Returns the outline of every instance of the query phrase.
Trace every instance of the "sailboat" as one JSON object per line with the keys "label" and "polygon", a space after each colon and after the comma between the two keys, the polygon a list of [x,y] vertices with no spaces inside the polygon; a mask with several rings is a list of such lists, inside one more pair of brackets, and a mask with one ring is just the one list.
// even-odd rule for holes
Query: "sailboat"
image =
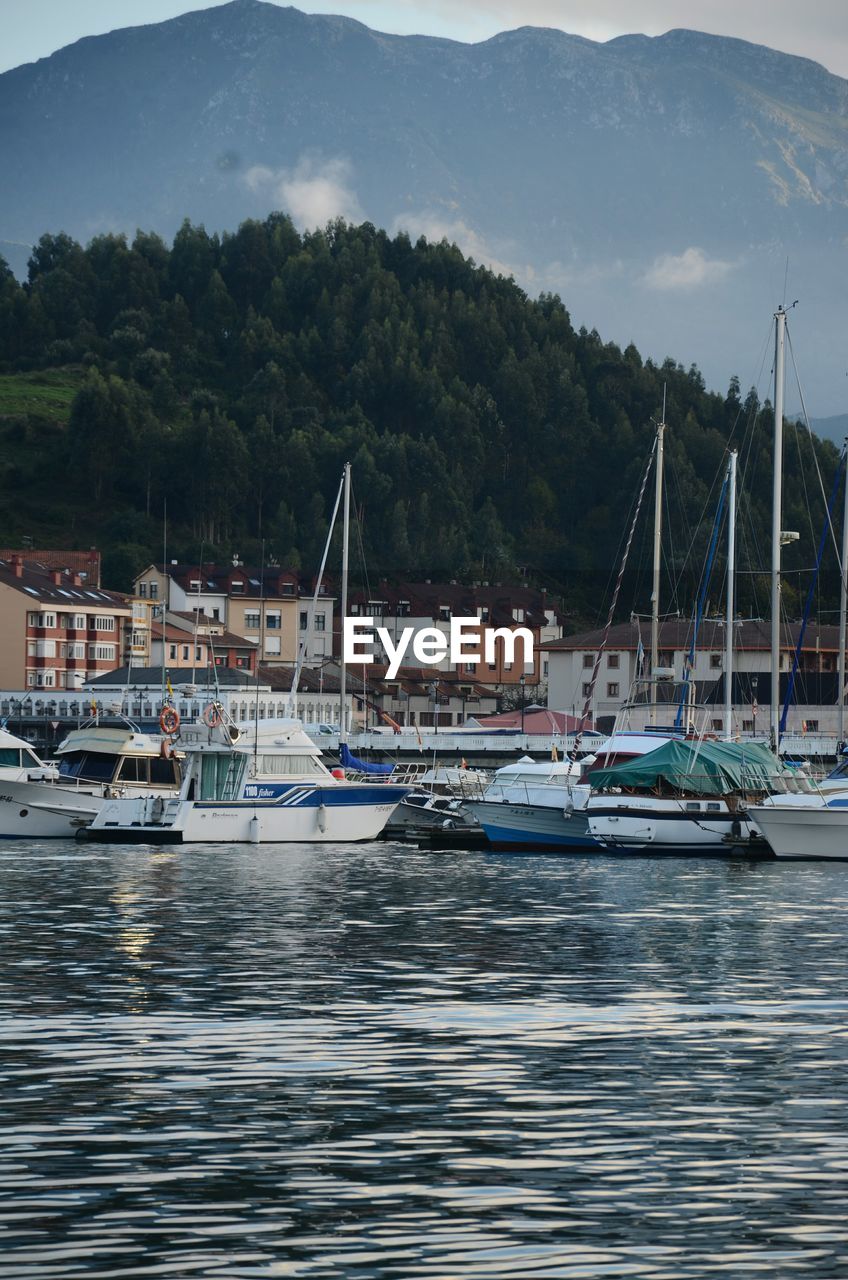
{"label": "sailboat", "polygon": [[[92,840],[153,843],[240,842],[265,843],[347,843],[376,839],[411,787],[392,781],[390,773],[358,780],[346,777],[343,768],[328,770],[318,749],[295,718],[235,723],[220,704],[212,702],[205,712],[202,725],[183,731],[180,746],[186,752],[180,794],[169,801],[158,798],[118,799],[105,804],[84,834]],[[345,465],[342,481],[345,498],[342,609],[346,609],[350,474],[350,464]],[[341,663],[342,735],[346,738],[345,663]]]}

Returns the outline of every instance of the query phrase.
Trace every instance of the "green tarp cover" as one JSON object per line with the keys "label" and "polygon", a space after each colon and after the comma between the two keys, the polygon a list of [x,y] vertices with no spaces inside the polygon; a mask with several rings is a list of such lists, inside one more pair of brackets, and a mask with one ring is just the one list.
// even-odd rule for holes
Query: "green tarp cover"
{"label": "green tarp cover", "polygon": [[638,758],[606,768],[601,767],[590,771],[588,781],[594,790],[626,787],[649,790],[662,781],[675,790],[707,795],[722,795],[738,791],[768,792],[775,789],[775,778],[783,773],[783,765],[764,744],[687,740],[671,741]]}

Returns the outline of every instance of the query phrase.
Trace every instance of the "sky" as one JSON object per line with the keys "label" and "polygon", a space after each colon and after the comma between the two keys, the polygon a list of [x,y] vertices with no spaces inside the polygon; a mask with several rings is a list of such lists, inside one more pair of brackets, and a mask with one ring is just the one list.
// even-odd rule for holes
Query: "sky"
{"label": "sky", "polygon": [[[629,0],[381,0],[304,0],[295,6],[308,12],[345,14],[379,30],[401,34],[418,33],[474,42],[522,25],[554,27],[598,41],[633,32],[656,35],[678,26],[729,36],[734,36],[790,53],[814,59],[838,75],[848,78],[848,3],[844,0],[642,0],[638,5]],[[85,36],[100,34],[116,28],[163,21],[188,11],[216,7],[207,0],[0,0],[0,71],[41,58]]]}

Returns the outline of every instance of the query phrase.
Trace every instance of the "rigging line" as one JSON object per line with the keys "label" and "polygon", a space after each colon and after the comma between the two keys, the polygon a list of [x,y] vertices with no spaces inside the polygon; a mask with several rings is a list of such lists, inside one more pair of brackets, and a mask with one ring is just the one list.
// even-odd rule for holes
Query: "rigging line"
{"label": "rigging line", "polygon": [[784,734],[789,708],[791,702],[802,649],[821,563],[827,540],[827,533],[835,503],[841,483],[846,451],[843,447],[840,457],[819,543],[814,573],[808,589],[800,630],[793,658],[793,662],[779,724],[779,732]]}
{"label": "rigging line", "polygon": [[[821,496],[827,510],[827,499],[819,465],[814,436],[812,430],[803,392],[798,374],[790,332],[787,323],[786,332],[792,366],[801,403],[803,419],[809,436],[816,471],[819,483]],[[831,519],[828,524],[840,571],[840,575],[844,573],[841,558],[841,551]]]}
{"label": "rigging line", "polygon": [[651,469],[658,450],[658,435],[655,439],[643,473],[641,484],[613,594],[601,643],[596,654],[595,662],[580,722],[572,749],[572,759],[576,759],[578,749],[590,715],[592,698],[600,669],[601,660],[606,647],[631,546]]}

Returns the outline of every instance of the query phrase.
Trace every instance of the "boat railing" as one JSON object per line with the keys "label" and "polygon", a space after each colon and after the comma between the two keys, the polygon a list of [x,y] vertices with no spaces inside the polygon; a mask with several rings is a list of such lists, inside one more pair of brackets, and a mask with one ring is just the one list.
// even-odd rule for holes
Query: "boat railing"
{"label": "boat railing", "polygon": [[420,785],[424,776],[427,772],[428,766],[422,763],[397,764],[390,774],[374,774],[364,771],[345,768],[344,775],[346,780],[356,782],[363,782],[371,784]]}

